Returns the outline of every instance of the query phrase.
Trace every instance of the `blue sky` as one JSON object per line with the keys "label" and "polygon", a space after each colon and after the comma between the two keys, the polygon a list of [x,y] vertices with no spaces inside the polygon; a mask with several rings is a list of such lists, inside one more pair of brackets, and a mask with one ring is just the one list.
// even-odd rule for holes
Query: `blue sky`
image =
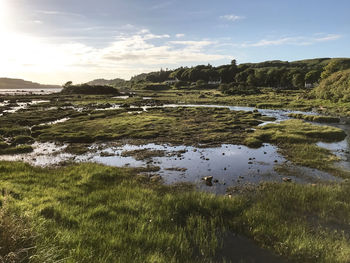
{"label": "blue sky", "polygon": [[62,84],[69,79],[79,83],[96,78],[129,78],[135,74],[167,68],[205,64],[219,65],[228,63],[234,58],[240,63],[279,59],[284,60],[294,60],[319,57],[350,57],[349,41],[350,19],[350,1],[342,0],[327,1],[323,0],[230,0],[205,1],[193,0],[98,0],[0,0],[0,31],[2,38],[0,45],[0,76],[15,77],[48,83]]}

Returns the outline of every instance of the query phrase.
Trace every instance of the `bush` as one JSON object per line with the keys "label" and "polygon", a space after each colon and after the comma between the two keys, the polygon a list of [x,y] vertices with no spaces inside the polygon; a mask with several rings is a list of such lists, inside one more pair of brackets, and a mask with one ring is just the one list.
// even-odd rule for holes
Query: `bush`
{"label": "bush", "polygon": [[173,85],[177,88],[184,87],[185,86],[189,86],[189,83],[185,81],[179,81],[177,82]]}
{"label": "bush", "polygon": [[26,144],[27,143],[29,144],[34,143],[34,139],[30,136],[20,135],[15,137],[14,137],[12,141],[11,142],[12,145]]}
{"label": "bush", "polygon": [[222,84],[219,86],[219,90],[223,93],[229,95],[247,95],[260,94],[261,92],[259,88],[251,86],[247,86],[243,84],[240,84],[233,83],[229,84]]}
{"label": "bush", "polygon": [[332,74],[328,77],[322,80],[320,84],[314,91],[315,94],[317,98],[324,99],[328,99],[335,102],[350,102],[350,70],[346,70],[338,72]]}
{"label": "bush", "polygon": [[77,94],[96,95],[104,95],[109,94],[116,95],[120,95],[120,93],[117,89],[110,86],[98,85],[93,85],[84,84],[80,85],[66,85],[61,92],[61,93],[66,94]]}
{"label": "bush", "polygon": [[156,91],[161,90],[165,90],[170,89],[170,87],[166,85],[158,84],[148,84],[150,85],[145,85],[147,86],[143,87],[143,89],[148,90],[152,90]]}

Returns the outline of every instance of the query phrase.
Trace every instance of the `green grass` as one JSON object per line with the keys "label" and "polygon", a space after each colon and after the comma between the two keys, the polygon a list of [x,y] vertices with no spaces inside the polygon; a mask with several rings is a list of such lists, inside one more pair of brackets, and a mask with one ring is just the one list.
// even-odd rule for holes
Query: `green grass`
{"label": "green grass", "polygon": [[33,151],[33,148],[29,145],[24,145],[26,144],[20,145],[11,145],[5,142],[1,142],[0,140],[0,155],[6,155],[10,154],[11,155],[13,154],[28,153]]}
{"label": "green grass", "polygon": [[240,214],[244,202],[240,199],[228,200],[224,197],[218,197],[197,192],[179,190],[174,187],[166,187],[158,185],[151,185],[148,178],[136,174],[131,170],[106,167],[100,165],[88,164],[78,165],[64,169],[56,170],[34,168],[21,163],[1,163],[1,187],[12,194],[14,202],[20,210],[29,212],[36,221],[35,229],[40,233],[45,233],[36,241],[47,247],[60,247],[61,258],[67,258],[67,262],[136,262],[185,262],[190,258],[195,262],[202,262],[212,257],[220,242],[218,235],[231,225],[229,220]]}
{"label": "green grass", "polygon": [[347,172],[343,172],[333,166],[334,162],[338,160],[338,158],[328,150],[317,146],[315,143],[320,141],[325,142],[334,142],[343,140],[346,136],[346,134],[343,130],[334,127],[314,125],[300,120],[289,120],[276,124],[269,124],[258,128],[245,140],[246,144],[251,147],[260,147],[264,141],[277,145],[284,156],[289,160],[296,164],[331,172],[337,175],[348,176]]}
{"label": "green grass", "polygon": [[97,141],[106,141],[123,139],[136,141],[193,145],[203,144],[210,145],[225,143],[241,143],[251,127],[255,127],[262,122],[263,117],[259,114],[250,112],[236,112],[221,108],[181,108],[160,108],[150,109],[146,112],[139,113],[129,113],[125,110],[103,111],[94,112],[90,115],[73,118],[63,123],[36,129],[35,134],[40,141],[50,141],[54,140],[64,142],[74,142],[87,143]]}
{"label": "green grass", "polygon": [[340,122],[340,118],[338,117],[327,116],[315,115],[308,115],[296,113],[291,113],[287,115],[293,118],[306,120],[307,121],[323,123],[338,123]]}
{"label": "green grass", "polygon": [[[293,183],[265,184],[229,198],[195,191],[189,186],[167,186],[151,183],[147,176],[138,175],[136,170],[108,167],[95,164],[81,164],[58,169],[36,168],[18,162],[0,162],[0,186],[7,199],[7,205],[14,214],[22,214],[30,218],[36,250],[31,251],[32,262],[42,262],[45,254],[45,262],[61,259],[66,262],[214,262],[222,242],[221,237],[223,233],[232,232],[244,234],[255,240],[260,246],[271,249],[295,262],[348,262],[350,255],[350,243],[348,238],[350,226],[350,183],[323,185],[298,185]],[[14,228],[12,224],[5,226],[7,232]],[[0,198],[4,205],[4,197]]]}

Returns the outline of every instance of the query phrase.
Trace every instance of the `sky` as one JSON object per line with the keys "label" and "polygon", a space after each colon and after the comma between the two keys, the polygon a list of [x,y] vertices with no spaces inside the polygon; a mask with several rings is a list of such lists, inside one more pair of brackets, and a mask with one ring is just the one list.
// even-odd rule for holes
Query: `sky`
{"label": "sky", "polygon": [[136,74],[164,69],[173,69],[183,66],[194,66],[200,64],[222,65],[229,64],[232,59],[236,59],[238,63],[255,62],[270,60],[286,60],[290,61],[318,57],[350,57],[350,15],[350,0],[342,0],[207,0],[0,0],[0,77],[20,78],[47,84],[62,84],[70,80],[77,84],[100,78],[112,79],[117,78],[128,79]]}

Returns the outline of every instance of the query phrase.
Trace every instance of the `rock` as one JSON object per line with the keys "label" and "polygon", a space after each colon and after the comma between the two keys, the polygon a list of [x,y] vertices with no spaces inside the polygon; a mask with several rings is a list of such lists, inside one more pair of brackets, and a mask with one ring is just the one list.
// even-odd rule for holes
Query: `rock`
{"label": "rock", "polygon": [[250,161],[249,163],[248,161],[248,164],[252,164],[254,163]]}
{"label": "rock", "polygon": [[212,182],[217,183],[220,181],[217,179],[216,179]]}
{"label": "rock", "polygon": [[278,160],[274,160],[274,163],[278,163]]}
{"label": "rock", "polygon": [[213,176],[205,176],[207,177],[203,177],[202,180],[204,180],[208,186],[212,186],[212,184]]}
{"label": "rock", "polygon": [[291,182],[292,180],[292,179],[288,177],[284,177],[281,179],[285,182]]}

